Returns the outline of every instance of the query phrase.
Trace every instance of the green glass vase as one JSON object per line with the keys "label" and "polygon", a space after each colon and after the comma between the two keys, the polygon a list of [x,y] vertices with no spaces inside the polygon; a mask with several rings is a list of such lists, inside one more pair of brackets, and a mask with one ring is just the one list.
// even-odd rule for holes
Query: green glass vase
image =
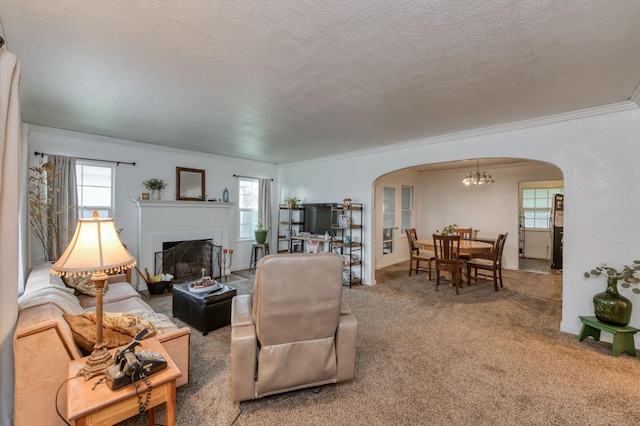
{"label": "green glass vase", "polygon": [[607,288],[605,292],[594,295],[593,300],[595,315],[601,321],[610,324],[624,326],[628,325],[630,321],[632,308],[632,302],[627,298],[618,293],[617,284],[617,278],[609,277],[607,281]]}

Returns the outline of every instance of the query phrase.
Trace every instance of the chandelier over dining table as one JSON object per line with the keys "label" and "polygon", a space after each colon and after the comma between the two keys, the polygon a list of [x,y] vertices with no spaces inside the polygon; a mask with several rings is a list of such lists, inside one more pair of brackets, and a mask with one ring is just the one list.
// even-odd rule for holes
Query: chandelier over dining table
{"label": "chandelier over dining table", "polygon": [[477,185],[481,185],[487,183],[487,184],[496,182],[495,181],[490,174],[485,171],[480,172],[479,167],[479,160],[477,160],[477,166],[476,171],[470,171],[468,175],[464,178],[462,182],[466,185],[471,185],[469,184]]}

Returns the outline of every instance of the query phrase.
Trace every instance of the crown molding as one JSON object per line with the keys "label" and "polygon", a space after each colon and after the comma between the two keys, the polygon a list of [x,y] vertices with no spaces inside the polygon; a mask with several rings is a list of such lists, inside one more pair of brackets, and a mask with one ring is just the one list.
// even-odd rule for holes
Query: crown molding
{"label": "crown molding", "polygon": [[[624,101],[616,103],[594,107],[532,119],[524,120],[500,125],[492,126],[427,138],[393,144],[337,155],[329,156],[296,162],[279,164],[283,167],[311,163],[316,164],[320,161],[331,161],[336,159],[355,158],[365,155],[384,153],[390,151],[394,151],[447,142],[518,130],[548,125],[568,121],[637,109],[640,103],[631,101]],[[640,96],[640,89],[637,89],[635,95]]]}
{"label": "crown molding", "polygon": [[[568,121],[637,109],[640,105],[640,83],[629,100],[611,104],[552,115],[544,117],[519,121],[506,124],[453,133],[444,135],[386,145],[362,150],[294,162],[277,164],[277,166],[282,167],[310,164],[316,165],[320,162],[330,162],[338,159],[355,158],[367,155],[384,153],[401,149],[409,149],[426,145],[430,145],[512,131],[552,124]],[[107,142],[173,152],[187,152],[192,153],[197,151],[117,138],[50,127],[28,123],[31,129],[39,132],[92,140],[102,142]],[[217,154],[201,153],[204,155],[221,158],[234,158]],[[256,161],[239,159],[243,161]]]}
{"label": "crown molding", "polygon": [[87,140],[102,143],[107,143],[152,150],[157,151],[162,151],[192,155],[195,153],[200,156],[205,156],[226,161],[236,161],[240,163],[244,162],[265,164],[274,164],[260,161],[211,153],[152,143],[107,136],[91,133],[87,133],[25,122],[28,126],[30,132],[37,132],[45,134],[70,138],[86,141]]}

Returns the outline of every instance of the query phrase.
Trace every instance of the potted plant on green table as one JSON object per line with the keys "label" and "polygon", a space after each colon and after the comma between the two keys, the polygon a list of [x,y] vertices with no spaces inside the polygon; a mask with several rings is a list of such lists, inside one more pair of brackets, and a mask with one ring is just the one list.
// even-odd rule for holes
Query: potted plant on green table
{"label": "potted plant on green table", "polygon": [[254,232],[254,237],[256,241],[257,244],[264,244],[267,238],[267,235],[269,228],[263,226],[262,219],[258,219],[258,224],[255,231]]}
{"label": "potted plant on green table", "polygon": [[[628,288],[633,284],[639,283],[640,279],[635,275],[640,269],[640,260],[634,260],[632,265],[624,265],[620,271],[607,265],[598,266],[589,272],[585,272],[584,275],[587,279],[592,276],[604,276],[607,280],[607,287],[605,291],[594,295],[593,300],[595,314],[598,319],[603,322],[616,325],[624,326],[629,324],[632,310],[632,302],[627,298],[619,294],[617,286],[620,281],[623,288]],[[640,294],[640,289],[633,287],[632,292],[636,294]]]}
{"label": "potted plant on green table", "polygon": [[167,183],[161,179],[153,178],[147,180],[143,182],[145,188],[152,191],[152,200],[160,200],[161,196],[160,191],[167,187]]}

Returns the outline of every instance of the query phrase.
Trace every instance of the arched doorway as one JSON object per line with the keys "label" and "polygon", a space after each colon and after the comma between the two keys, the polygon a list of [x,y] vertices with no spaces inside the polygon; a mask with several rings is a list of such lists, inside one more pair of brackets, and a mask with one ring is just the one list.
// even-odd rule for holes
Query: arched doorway
{"label": "arched doorway", "polygon": [[[494,177],[495,183],[483,185],[463,185],[462,180],[472,171],[476,171],[478,159],[472,159],[443,163],[418,165],[388,173],[375,180],[372,187],[375,214],[372,218],[372,242],[374,272],[383,267],[409,260],[409,251],[404,228],[415,227],[419,235],[427,237],[450,224],[473,228],[477,237],[491,237],[501,233],[508,233],[503,260],[506,269],[519,269],[521,256],[520,243],[520,218],[522,211],[522,193],[521,182],[563,182],[562,170],[551,164],[533,160],[509,158],[479,159],[480,172],[485,170]],[[536,232],[549,234],[549,229]]]}

